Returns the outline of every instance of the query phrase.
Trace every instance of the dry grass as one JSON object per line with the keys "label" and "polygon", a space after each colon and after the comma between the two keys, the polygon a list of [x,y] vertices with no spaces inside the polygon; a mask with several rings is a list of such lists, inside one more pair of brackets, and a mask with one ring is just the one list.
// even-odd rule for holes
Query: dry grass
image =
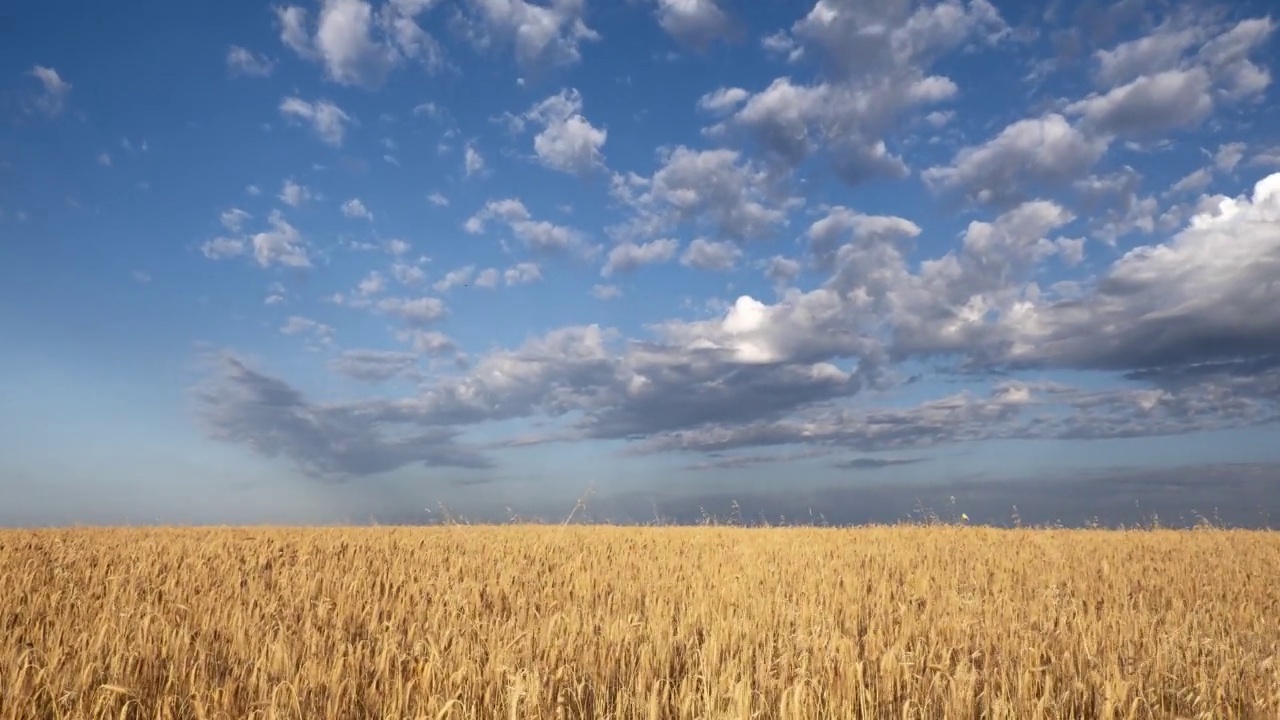
{"label": "dry grass", "polygon": [[1280,718],[1280,535],[1236,531],[1090,531],[925,527],[836,529],[624,528],[570,526],[325,529],[163,529],[0,532],[0,718],[854,718]]}

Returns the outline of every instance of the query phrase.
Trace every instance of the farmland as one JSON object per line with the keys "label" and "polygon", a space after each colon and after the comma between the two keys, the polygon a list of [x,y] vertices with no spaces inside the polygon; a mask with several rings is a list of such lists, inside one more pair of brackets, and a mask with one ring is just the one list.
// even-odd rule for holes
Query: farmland
{"label": "farmland", "polygon": [[1280,534],[1229,530],[1090,530],[901,526],[862,529],[566,526],[10,530],[0,532],[0,718],[1065,718],[1280,718]]}

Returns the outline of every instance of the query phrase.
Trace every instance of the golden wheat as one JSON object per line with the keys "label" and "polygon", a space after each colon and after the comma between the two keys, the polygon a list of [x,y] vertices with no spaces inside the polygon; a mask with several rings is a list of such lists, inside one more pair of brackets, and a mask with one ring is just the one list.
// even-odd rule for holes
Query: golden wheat
{"label": "golden wheat", "polygon": [[569,526],[318,529],[151,529],[0,532],[0,718],[1144,718],[1280,718],[1280,535],[1235,531],[1088,531],[929,527],[837,529],[627,528]]}

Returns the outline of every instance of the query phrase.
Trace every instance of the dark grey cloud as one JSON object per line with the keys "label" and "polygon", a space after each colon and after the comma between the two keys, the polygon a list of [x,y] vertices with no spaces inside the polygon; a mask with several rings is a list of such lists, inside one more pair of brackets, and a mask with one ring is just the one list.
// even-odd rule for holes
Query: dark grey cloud
{"label": "dark grey cloud", "polygon": [[1280,271],[1280,180],[1280,173],[1259,181],[1248,196],[1220,199],[1216,206],[1194,217],[1188,226],[1164,244],[1134,248],[1114,263],[1093,285],[1073,297],[1044,301],[1039,307],[1006,326],[1010,360],[1017,362],[1106,370],[1134,370],[1273,355],[1280,351],[1280,289],[1274,281]]}
{"label": "dark grey cloud", "polygon": [[438,427],[407,427],[396,433],[394,423],[365,415],[352,406],[314,404],[283,380],[265,375],[234,355],[222,354],[212,359],[213,376],[193,391],[197,414],[211,439],[241,444],[266,457],[286,457],[308,475],[319,478],[339,479],[385,472],[416,463],[433,466],[482,468],[491,463],[476,451],[456,443],[457,430]]}
{"label": "dark grey cloud", "polygon": [[384,382],[396,377],[414,375],[413,370],[417,366],[419,358],[417,354],[404,352],[368,350],[346,350],[330,362],[330,366],[335,372],[360,381],[372,383]]}
{"label": "dark grey cloud", "polygon": [[902,409],[858,409],[836,402],[804,408],[775,421],[729,422],[656,433],[636,446],[635,452],[709,452],[773,446],[816,445],[870,453],[916,451],[947,444],[999,439],[1086,440],[1163,436],[1254,426],[1280,421],[1280,370],[1260,375],[1208,375],[1190,383],[1089,391],[1058,384],[1009,381],[998,383],[986,398],[966,392]]}
{"label": "dark grey cloud", "polygon": [[888,458],[860,457],[833,463],[832,466],[840,469],[859,470],[875,470],[897,466],[914,464],[928,461],[930,458]]}

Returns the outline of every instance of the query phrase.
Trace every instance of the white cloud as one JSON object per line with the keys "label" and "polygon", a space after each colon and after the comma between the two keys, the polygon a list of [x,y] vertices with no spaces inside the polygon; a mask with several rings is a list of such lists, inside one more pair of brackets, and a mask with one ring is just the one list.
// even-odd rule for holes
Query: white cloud
{"label": "white cloud", "polygon": [[286,179],[283,184],[279,199],[283,202],[293,207],[297,207],[313,197],[311,191],[306,187],[294,182],[292,179]]}
{"label": "white cloud", "polygon": [[438,192],[434,192],[427,196],[427,200],[432,204],[438,207],[447,207],[450,203],[449,199],[440,193]]}
{"label": "white cloud", "polygon": [[812,55],[825,69],[824,79],[811,85],[798,84],[788,76],[778,77],[766,88],[752,95],[733,116],[709,129],[713,138],[739,128],[755,139],[775,168],[788,172],[817,154],[848,184],[858,184],[879,177],[902,178],[909,172],[904,160],[890,151],[884,139],[904,113],[954,98],[960,89],[946,76],[928,74],[930,66],[944,55],[969,41],[996,42],[1009,31],[995,8],[984,0],[967,3],[946,2],[918,7],[906,2],[858,3],[822,0],[787,33],[766,37],[766,48],[786,55],[793,61]]}
{"label": "white cloud", "polygon": [[245,221],[251,219],[252,216],[247,212],[238,208],[231,208],[220,213],[219,220],[223,227],[232,232],[239,232]]}
{"label": "white cloud", "polygon": [[201,251],[206,258],[217,260],[238,256],[244,253],[246,249],[246,242],[240,238],[217,237],[202,244]]}
{"label": "white cloud", "polygon": [[269,77],[275,69],[275,62],[263,55],[257,55],[245,48],[233,44],[228,50],[226,58],[226,63],[230,76]]}
{"label": "white cloud", "polygon": [[1170,70],[1154,75],[1140,77],[1103,95],[1096,94],[1067,106],[1066,111],[1071,114],[1081,115],[1088,128],[1098,134],[1141,138],[1171,130],[1198,124],[1212,112],[1214,104],[1211,92],[1211,77],[1201,68],[1184,69]]}
{"label": "white cloud", "polygon": [[781,256],[774,256],[768,260],[765,266],[765,276],[777,286],[785,286],[795,281],[799,276],[802,270],[802,266],[800,262],[794,259]]}
{"label": "white cloud", "polygon": [[487,268],[476,275],[474,284],[478,287],[491,289],[497,287],[502,276],[496,268]]}
{"label": "white cloud", "polygon": [[607,131],[592,126],[581,114],[582,102],[581,96],[576,89],[567,89],[538,103],[525,114],[525,118],[541,125],[543,129],[534,137],[534,148],[539,161],[546,167],[568,173],[583,174],[603,166],[603,157],[600,151],[607,139]]}
{"label": "white cloud", "polygon": [[344,217],[355,219],[364,219],[372,221],[374,217],[359,198],[352,198],[343,203],[341,207],[341,211]]}
{"label": "white cloud", "polygon": [[679,242],[668,237],[643,244],[623,243],[611,249],[600,274],[607,277],[616,273],[630,272],[646,264],[662,263],[671,260],[675,255],[679,247]]}
{"label": "white cloud", "polygon": [[[238,234],[231,237],[217,237],[201,245],[202,254],[211,259],[224,259],[239,256],[251,250],[256,262],[262,267],[277,265],[289,267],[311,267],[306,244],[299,231],[286,221],[280,211],[274,209],[268,217],[268,229],[251,235]],[[238,233],[245,220],[249,218],[247,213],[234,209],[221,214],[220,219],[226,229]]]}
{"label": "white cloud", "polygon": [[511,198],[487,202],[485,207],[476,213],[465,222],[464,230],[470,234],[482,233],[489,221],[496,220],[507,226],[515,237],[532,250],[545,253],[560,253],[576,249],[584,251],[584,239],[581,233],[571,228],[540,220],[534,220],[528,210],[519,199]]}
{"label": "white cloud", "polygon": [[679,42],[699,48],[706,46],[715,40],[724,37],[730,32],[732,25],[728,15],[717,5],[716,0],[656,0],[658,21],[661,27]]}
{"label": "white cloud", "polygon": [[281,333],[291,336],[305,336],[317,345],[325,347],[332,346],[334,342],[335,331],[333,327],[305,317],[295,315],[288,317],[285,323],[280,329]]}
{"label": "white cloud", "polygon": [[1249,166],[1261,166],[1280,167],[1280,145],[1257,153],[1249,162]]}
{"label": "white cloud", "polygon": [[408,286],[415,286],[421,284],[425,279],[425,272],[418,266],[400,262],[396,262],[391,266],[392,275],[400,284]]}
{"label": "white cloud", "polygon": [[482,47],[493,44],[495,40],[513,44],[516,61],[525,68],[544,66],[565,66],[575,64],[581,59],[580,46],[583,41],[600,40],[599,34],[587,26],[582,18],[586,0],[555,0],[545,5],[534,4],[525,0],[467,0],[473,12],[470,28],[473,41]]}
{"label": "white cloud", "polygon": [[1010,338],[1009,352],[1014,359],[1075,367],[1166,370],[1213,361],[1237,361],[1243,357],[1280,351],[1280,286],[1271,281],[1280,265],[1280,172],[1257,182],[1250,197],[1222,198],[1189,219],[1184,228],[1166,243],[1135,248],[1116,261],[1097,282],[1095,289],[1071,302],[1026,302],[1006,321],[1003,330]]}
{"label": "white cloud", "polygon": [[1215,168],[1220,172],[1229,173],[1234,171],[1239,163],[1243,159],[1247,146],[1245,143],[1241,142],[1221,144],[1214,157]]}
{"label": "white cloud", "polygon": [[798,198],[781,197],[771,188],[767,171],[744,159],[738,151],[727,149],[696,151],[684,146],[679,146],[663,154],[661,168],[648,178],[633,174],[613,176],[613,196],[633,209],[635,216],[613,231],[624,239],[653,237],[669,233],[680,225],[688,224],[721,237],[740,242],[767,238],[786,225],[789,211],[801,204]]}
{"label": "white cloud", "polygon": [[276,7],[282,41],[300,56],[324,64],[326,80],[342,85],[378,88],[384,84],[392,71],[409,60],[418,60],[431,73],[442,69],[445,61],[442,45],[418,24],[417,17],[433,3],[387,2],[375,13],[372,4],[363,0],[321,0],[320,10],[314,27],[306,10],[296,6]]}
{"label": "white cloud", "polygon": [[416,353],[430,357],[438,357],[458,352],[456,344],[452,339],[438,331],[430,331],[418,329],[410,329],[396,333],[397,337],[403,341],[410,343]]}
{"label": "white cloud", "polygon": [[469,177],[483,172],[485,165],[484,159],[470,142],[465,146],[464,155],[464,171],[466,176]]}
{"label": "white cloud", "polygon": [[268,219],[269,230],[255,234],[250,239],[255,259],[261,267],[265,267],[276,264],[292,267],[310,267],[311,265],[301,234],[287,222],[279,211],[272,211]]}
{"label": "white cloud", "polygon": [[412,327],[421,327],[435,322],[445,317],[447,310],[443,301],[433,297],[405,298],[391,297],[382,299],[376,304],[376,308],[382,312],[399,318]]}
{"label": "white cloud", "polygon": [[695,238],[680,258],[680,264],[697,269],[721,272],[726,272],[734,269],[742,255],[742,251],[733,243],[712,241],[705,238]]}
{"label": "white cloud", "polygon": [[347,127],[354,123],[353,119],[336,105],[326,100],[311,103],[296,97],[286,97],[279,106],[280,113],[291,122],[299,121],[308,124],[316,135],[326,144],[336,147],[342,146]]}
{"label": "white cloud", "polygon": [[1213,177],[1213,172],[1211,168],[1205,167],[1194,171],[1185,176],[1173,184],[1166,193],[1167,196],[1184,193],[1201,191],[1209,185]]}
{"label": "white cloud", "polygon": [[922,179],[932,188],[939,190],[960,190],[971,202],[1009,205],[1025,197],[1028,181],[1058,187],[1085,175],[1105,153],[1109,145],[1109,139],[1087,136],[1075,128],[1060,114],[1051,113],[1041,117],[1015,121],[983,145],[964,148],[957,153],[949,166],[932,167],[922,172]]}
{"label": "white cloud", "polygon": [[528,284],[542,280],[541,270],[538,264],[530,262],[521,262],[507,269],[503,274],[504,281],[508,286],[515,285]]}
{"label": "white cloud", "polygon": [[931,126],[936,129],[941,128],[948,124],[955,115],[955,111],[933,111],[925,116],[925,121]]}
{"label": "white cloud", "polygon": [[698,108],[712,113],[723,113],[735,109],[748,99],[751,94],[742,88],[734,87],[725,88],[723,87],[702,96],[697,103]]}
{"label": "white cloud", "polygon": [[356,289],[357,294],[362,297],[370,297],[381,294],[385,291],[387,287],[385,279],[382,274],[376,271],[371,271],[368,275],[357,284]]}
{"label": "white cloud", "polygon": [[1197,26],[1177,27],[1170,21],[1166,21],[1152,33],[1137,39],[1124,42],[1109,50],[1097,50],[1095,55],[1098,65],[1095,75],[1096,82],[1106,88],[1112,88],[1129,83],[1140,78],[1176,69],[1182,64],[1183,55],[1194,45],[1203,41],[1203,30]]}
{"label": "white cloud", "polygon": [[450,271],[440,280],[433,284],[433,288],[436,292],[443,293],[447,292],[455,287],[467,285],[470,282],[475,272],[475,266],[471,265]]}
{"label": "white cloud", "polygon": [[104,151],[99,154],[97,158],[98,164],[103,166],[108,167],[112,166],[112,159],[109,153]]}
{"label": "white cloud", "polygon": [[617,285],[607,284],[597,284],[592,287],[590,292],[592,296],[600,300],[610,300],[622,297],[622,291]]}
{"label": "white cloud", "polygon": [[61,114],[65,107],[72,85],[64,80],[55,69],[37,65],[29,71],[29,75],[35,78],[41,83],[43,91],[41,95],[35,98],[33,102],[36,110],[50,117],[55,117]]}

